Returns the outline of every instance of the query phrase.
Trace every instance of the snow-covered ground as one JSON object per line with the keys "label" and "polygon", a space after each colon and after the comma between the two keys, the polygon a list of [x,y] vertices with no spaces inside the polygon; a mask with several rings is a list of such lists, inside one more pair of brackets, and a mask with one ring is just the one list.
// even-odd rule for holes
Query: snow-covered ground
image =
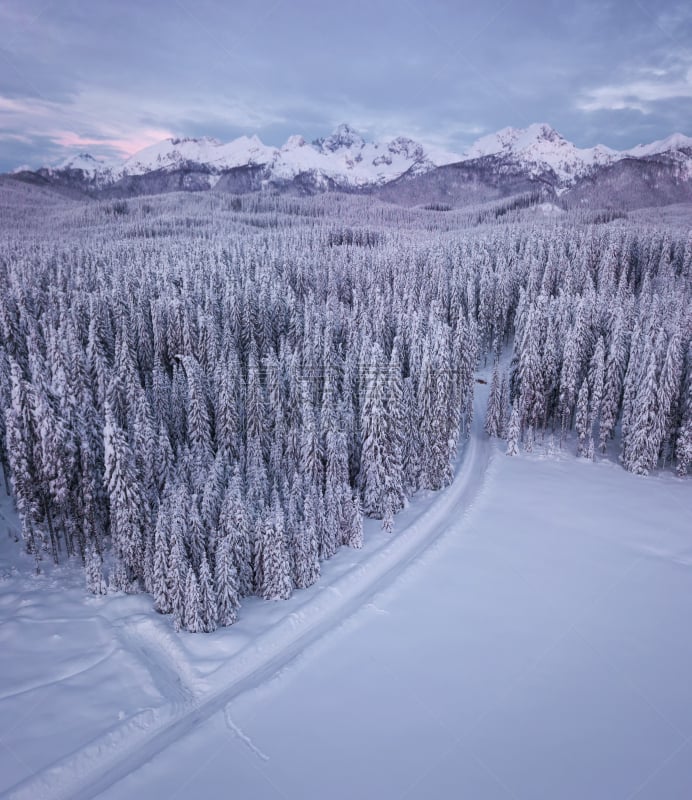
{"label": "snow-covered ground", "polygon": [[[361,553],[344,550],[324,566],[321,583],[283,603],[245,602],[239,624],[211,635],[173,634],[169,619],[154,614],[146,597],[86,597],[77,571],[65,565],[33,578],[31,560],[17,555],[18,546],[3,536],[0,554],[0,793],[10,797],[203,798],[442,798],[689,798],[692,793],[692,497],[690,482],[667,474],[636,478],[612,462],[591,463],[537,444],[532,454],[509,459],[481,434],[478,415],[473,434],[461,457],[454,484],[446,492],[416,499],[398,518],[394,538],[388,539],[373,522],[366,528],[367,546]],[[12,522],[8,503],[1,512]]]}

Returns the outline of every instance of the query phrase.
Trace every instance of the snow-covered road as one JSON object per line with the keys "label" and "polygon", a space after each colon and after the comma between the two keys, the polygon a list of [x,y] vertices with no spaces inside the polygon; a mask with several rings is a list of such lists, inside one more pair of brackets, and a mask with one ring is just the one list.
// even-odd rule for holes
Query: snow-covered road
{"label": "snow-covered road", "polygon": [[[236,697],[268,681],[305,650],[342,624],[396,578],[448,529],[450,520],[462,521],[481,487],[492,449],[482,427],[485,392],[478,392],[475,419],[468,439],[464,445],[452,485],[435,496],[433,502],[423,504],[423,510],[384,546],[364,558],[328,586],[248,644],[213,675],[213,687],[202,694],[156,708],[148,708],[112,728],[92,742],[17,784],[9,790],[8,797],[18,800],[77,800],[96,796],[150,760],[220,710]],[[170,675],[162,675],[161,680],[170,682]]]}

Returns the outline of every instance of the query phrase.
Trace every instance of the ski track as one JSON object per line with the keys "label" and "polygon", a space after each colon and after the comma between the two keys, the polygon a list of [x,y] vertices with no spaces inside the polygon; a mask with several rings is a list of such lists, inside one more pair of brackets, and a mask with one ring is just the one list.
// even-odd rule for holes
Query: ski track
{"label": "ski track", "polygon": [[194,697],[183,664],[170,653],[155,636],[151,635],[155,628],[144,614],[132,620],[116,626],[116,634],[127,652],[135,651],[140,654],[142,663],[147,669],[163,698],[175,708],[182,708]]}
{"label": "ski track", "polygon": [[[14,800],[87,800],[97,796],[136,770],[219,711],[224,711],[233,699],[269,680],[309,647],[351,617],[394,581],[449,529],[449,520],[457,514],[459,521],[454,527],[456,533],[467,524],[467,511],[482,488],[494,447],[483,430],[486,392],[476,391],[473,423],[453,483],[436,494],[435,500],[387,544],[353,568],[297,611],[279,621],[233,657],[215,675],[221,686],[196,697],[185,684],[171,677],[174,667],[157,674],[162,688],[167,687],[170,704],[161,707],[144,709],[79,749],[10,788],[5,796]],[[163,659],[156,657],[156,669],[160,668]],[[178,684],[171,697],[170,691],[173,683]],[[151,647],[150,641],[144,651],[146,657]],[[143,645],[141,633],[134,636]]]}
{"label": "ski track", "polygon": [[96,657],[86,665],[82,663],[77,667],[64,669],[56,675],[51,680],[30,682],[15,688],[10,692],[0,693],[0,702],[18,697],[24,694],[42,690],[69,680],[89,671],[97,667],[112,657],[116,650],[113,646],[104,655],[100,655]]}

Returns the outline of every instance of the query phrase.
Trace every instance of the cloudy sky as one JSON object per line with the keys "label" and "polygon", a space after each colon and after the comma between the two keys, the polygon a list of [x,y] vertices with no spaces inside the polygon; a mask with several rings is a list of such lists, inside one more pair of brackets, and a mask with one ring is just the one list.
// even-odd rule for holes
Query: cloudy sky
{"label": "cloudy sky", "polygon": [[345,120],[369,137],[403,134],[460,152],[479,135],[507,126],[523,127],[535,121],[548,122],[581,147],[601,143],[620,148],[663,137],[676,130],[692,135],[692,4],[662,0],[487,0],[471,3],[460,0],[241,0],[51,0],[0,0],[0,172],[24,164],[53,163],[76,151],[118,158],[165,137],[211,135],[225,141],[244,133],[256,133],[268,144],[280,145],[293,132],[312,140]]}

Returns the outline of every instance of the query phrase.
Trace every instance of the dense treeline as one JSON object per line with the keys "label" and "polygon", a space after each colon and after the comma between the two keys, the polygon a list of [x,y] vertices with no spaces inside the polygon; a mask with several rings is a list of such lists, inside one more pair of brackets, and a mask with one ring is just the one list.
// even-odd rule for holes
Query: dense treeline
{"label": "dense treeline", "polygon": [[68,203],[26,214],[22,235],[6,227],[0,252],[0,403],[0,458],[14,495],[27,548],[39,559],[44,552],[83,558],[90,590],[104,592],[104,556],[113,589],[150,592],[159,611],[172,614],[176,626],[203,632],[234,622],[243,595],[281,599],[317,580],[321,562],[343,545],[361,546],[363,511],[391,530],[395,514],[418,488],[438,489],[450,481],[452,459],[472,417],[474,368],[515,341],[511,374],[494,373],[486,428],[492,434],[508,436],[510,452],[540,428],[576,429],[580,450],[596,452],[622,427],[623,463],[641,473],[675,460],[682,475],[692,461],[691,240],[679,234],[621,227],[511,224],[465,228],[469,215],[392,207],[357,198],[187,197],[129,200],[125,205]]}
{"label": "dense treeline", "polygon": [[579,259],[567,257],[575,242],[563,243],[560,252],[531,260],[516,310],[513,354],[507,390],[496,366],[493,375],[486,428],[490,434],[502,434],[507,395],[513,399],[510,449],[515,449],[522,434],[530,448],[536,429],[559,430],[560,441],[574,426],[577,438],[577,454],[593,458],[597,450],[604,453],[618,429],[620,460],[629,471],[646,475],[660,464],[676,464],[680,476],[688,472],[692,459],[692,241],[659,236],[653,237],[626,235],[589,243]]}

